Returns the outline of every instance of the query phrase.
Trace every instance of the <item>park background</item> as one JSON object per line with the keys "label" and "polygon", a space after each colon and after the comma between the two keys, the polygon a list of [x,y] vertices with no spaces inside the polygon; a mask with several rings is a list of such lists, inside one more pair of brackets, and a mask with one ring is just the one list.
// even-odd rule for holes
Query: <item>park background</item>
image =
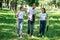
{"label": "park background", "polygon": [[[32,4],[35,3],[36,3],[37,7],[36,8],[37,13],[36,14],[36,18],[34,30],[34,38],[32,39],[29,35],[28,37],[27,32],[28,28],[27,30],[28,26],[28,23],[27,25],[28,21],[28,19],[29,18],[25,17],[23,31],[23,40],[60,40],[60,0],[0,0],[0,40],[20,40],[20,38],[16,36],[16,16],[15,16],[17,11],[19,10],[19,6],[23,5],[24,7],[24,11],[27,12],[26,9],[27,11],[27,7],[28,9],[30,5],[30,8]],[[46,8],[46,13],[48,14],[49,20],[47,23],[47,24],[49,27],[47,33],[45,30],[45,38],[43,39],[40,37],[38,37],[39,31],[39,24],[38,17],[40,12],[41,14],[41,9],[42,7]]]}

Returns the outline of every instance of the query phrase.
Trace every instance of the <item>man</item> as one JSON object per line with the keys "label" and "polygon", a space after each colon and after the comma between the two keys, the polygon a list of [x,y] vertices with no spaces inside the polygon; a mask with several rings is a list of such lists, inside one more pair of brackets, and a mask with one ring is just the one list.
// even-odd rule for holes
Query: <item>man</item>
{"label": "man", "polygon": [[[35,8],[36,8],[36,6],[35,3],[32,5],[32,8],[29,8],[28,11],[27,15],[28,15],[28,34],[31,34],[31,36],[33,37],[34,22],[35,22],[36,11]],[[30,33],[31,32],[31,33]]]}

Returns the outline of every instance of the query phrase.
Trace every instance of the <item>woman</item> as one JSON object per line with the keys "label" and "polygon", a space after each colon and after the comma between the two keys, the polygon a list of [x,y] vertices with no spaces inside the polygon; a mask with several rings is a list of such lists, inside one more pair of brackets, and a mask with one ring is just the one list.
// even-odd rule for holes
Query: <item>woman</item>
{"label": "woman", "polygon": [[44,37],[44,33],[46,25],[46,22],[47,16],[45,8],[42,8],[42,14],[41,12],[39,16],[40,24],[40,34],[42,37],[43,39]]}
{"label": "woman", "polygon": [[23,5],[22,7],[21,5],[20,10],[17,14],[16,17],[17,15],[17,21],[18,19],[17,24],[17,36],[19,36],[19,30],[20,32],[20,38],[22,38],[22,33],[23,23],[25,11],[24,13],[23,9]]}

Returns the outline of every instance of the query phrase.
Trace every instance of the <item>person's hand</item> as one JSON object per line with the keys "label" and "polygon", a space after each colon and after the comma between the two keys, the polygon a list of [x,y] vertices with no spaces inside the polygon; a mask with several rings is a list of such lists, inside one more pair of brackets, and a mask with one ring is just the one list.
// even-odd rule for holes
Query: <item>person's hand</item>
{"label": "person's hand", "polygon": [[18,17],[18,14],[16,14],[16,17]]}
{"label": "person's hand", "polygon": [[33,21],[32,18],[31,21]]}
{"label": "person's hand", "polygon": [[33,21],[32,18],[29,17],[30,20]]}

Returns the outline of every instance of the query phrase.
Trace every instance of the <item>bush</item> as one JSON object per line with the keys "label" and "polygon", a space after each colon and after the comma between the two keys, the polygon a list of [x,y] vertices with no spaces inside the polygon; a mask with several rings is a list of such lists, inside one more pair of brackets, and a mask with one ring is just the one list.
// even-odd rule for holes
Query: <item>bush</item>
{"label": "bush", "polygon": [[57,1],[57,6],[60,7],[60,0],[58,3]]}

